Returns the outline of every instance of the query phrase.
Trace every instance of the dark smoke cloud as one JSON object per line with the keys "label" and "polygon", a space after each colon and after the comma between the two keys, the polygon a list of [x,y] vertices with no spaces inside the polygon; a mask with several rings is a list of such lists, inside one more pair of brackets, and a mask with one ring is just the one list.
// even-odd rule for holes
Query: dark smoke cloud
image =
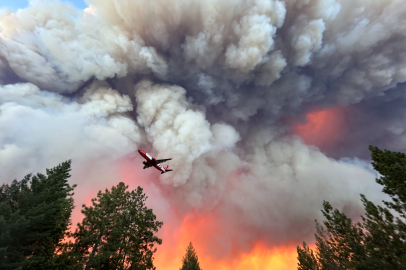
{"label": "dark smoke cloud", "polygon": [[[261,239],[274,244],[311,236],[314,218],[320,218],[318,211],[324,199],[356,216],[360,213],[359,193],[363,193],[373,200],[381,200],[380,189],[374,182],[375,173],[355,156],[367,159],[367,144],[371,143],[397,150],[406,150],[403,84],[406,80],[405,21],[406,5],[400,0],[353,1],[319,0],[298,1],[248,0],[207,1],[185,0],[126,1],[88,0],[89,7],[81,12],[68,3],[33,1],[30,7],[16,12],[0,11],[0,173],[3,183],[30,172],[41,170],[69,158],[80,164],[74,179],[87,179],[81,184],[90,188],[105,188],[120,176],[119,161],[134,160],[137,167],[140,161],[134,154],[140,146],[160,157],[174,157],[170,164],[174,171],[157,178],[154,173],[143,171],[166,198],[166,202],[182,217],[192,209],[200,213],[212,211],[224,225],[239,224],[223,233],[224,243],[236,242],[240,247]],[[348,132],[321,153],[316,147],[305,145],[298,136],[288,135],[291,127],[287,124],[295,120],[304,121],[306,112],[335,106],[349,106],[351,114],[346,123]],[[83,200],[87,195],[78,193]]]}

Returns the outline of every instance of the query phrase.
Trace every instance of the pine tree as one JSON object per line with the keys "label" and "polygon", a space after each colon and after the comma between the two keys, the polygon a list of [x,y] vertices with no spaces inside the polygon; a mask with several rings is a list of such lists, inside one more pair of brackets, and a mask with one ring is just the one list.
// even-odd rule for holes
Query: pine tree
{"label": "pine tree", "polygon": [[313,251],[307,246],[305,242],[303,242],[303,247],[297,247],[298,259],[299,263],[298,264],[298,270],[319,270],[320,268],[318,261]]}
{"label": "pine tree", "polygon": [[182,268],[181,266],[180,270],[201,270],[200,266],[199,265],[198,257],[194,248],[193,247],[192,243],[190,242],[186,250],[186,253],[182,261]]}
{"label": "pine tree", "polygon": [[35,269],[58,268],[58,255],[65,245],[61,242],[67,234],[67,230],[70,224],[70,218],[73,207],[73,203],[72,192],[75,186],[71,187],[68,183],[69,173],[71,169],[71,161],[69,160],[51,169],[46,169],[46,175],[40,174],[33,176],[30,174],[20,181],[14,180],[11,185],[5,184],[0,187],[0,269],[13,269],[17,268],[24,269]]}
{"label": "pine tree", "polygon": [[141,187],[131,192],[125,191],[128,187],[121,182],[116,187],[112,187],[111,191],[106,189],[105,192],[98,191],[97,198],[92,199],[92,206],[86,207],[84,204],[82,212],[85,216],[82,222],[78,224],[78,228],[73,235],[75,239],[72,252],[77,258],[79,265],[85,269],[135,269],[139,270],[154,269],[153,262],[153,255],[156,250],[153,244],[161,244],[163,241],[154,235],[162,225],[162,222],[156,221],[156,217],[151,210],[144,205],[147,198]]}
{"label": "pine tree", "polygon": [[[380,178],[376,179],[377,183],[383,186],[383,192],[387,194],[391,197],[392,201],[384,201],[385,207],[378,206],[370,201],[363,195],[361,195],[366,212],[363,222],[366,232],[365,243],[369,258],[368,263],[369,269],[406,269],[406,156],[404,153],[382,150],[376,147],[370,146],[371,154],[373,160],[372,164],[375,170],[379,172]],[[398,217],[394,217],[393,212],[395,212]]]}
{"label": "pine tree", "polygon": [[372,154],[372,165],[382,176],[375,181],[383,186],[383,191],[391,197],[392,201],[384,201],[385,207],[375,205],[361,194],[361,200],[365,208],[365,216],[362,216],[362,223],[353,223],[349,218],[326,202],[323,205],[323,214],[326,219],[323,223],[325,228],[316,222],[316,252],[311,251],[304,242],[302,247],[298,247],[298,269],[303,270],[326,269],[366,269],[370,270],[387,269],[406,269],[406,155],[402,153],[389,151],[370,146]]}

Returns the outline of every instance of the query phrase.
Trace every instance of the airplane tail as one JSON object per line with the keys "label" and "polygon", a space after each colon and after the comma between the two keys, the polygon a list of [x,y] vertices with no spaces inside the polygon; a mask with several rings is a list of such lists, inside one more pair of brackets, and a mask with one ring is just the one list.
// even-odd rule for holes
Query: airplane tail
{"label": "airplane tail", "polygon": [[[162,168],[166,171],[164,172],[173,171],[172,169],[168,169],[169,167],[169,165],[166,166]],[[165,172],[160,173],[162,174]]]}

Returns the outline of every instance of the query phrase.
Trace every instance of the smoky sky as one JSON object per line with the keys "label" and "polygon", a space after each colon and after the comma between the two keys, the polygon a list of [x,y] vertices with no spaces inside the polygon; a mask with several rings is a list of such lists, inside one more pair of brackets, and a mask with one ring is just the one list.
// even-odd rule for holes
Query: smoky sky
{"label": "smoky sky", "polygon": [[[169,164],[174,171],[160,176],[141,170],[133,178],[148,176],[180,219],[192,210],[202,214],[209,212],[217,216],[222,229],[233,223],[233,229],[223,231],[224,243],[232,243],[242,247],[261,239],[267,243],[277,244],[310,237],[323,200],[329,200],[334,206],[345,210],[356,218],[360,213],[359,193],[364,193],[370,199],[379,201],[382,197],[379,186],[374,181],[375,175],[368,163],[368,143],[401,152],[406,148],[405,131],[405,109],[406,53],[404,46],[406,39],[406,7],[401,0],[352,1],[320,0],[295,1],[247,0],[206,1],[182,0],[127,1],[89,0],[86,10],[79,10],[68,3],[56,1],[31,1],[30,7],[13,12],[0,9],[0,174],[2,183],[71,158],[77,168],[72,181],[81,181],[89,190],[96,178],[101,178],[94,187],[106,188],[119,177],[119,163],[141,165],[135,151],[141,148],[160,158],[175,157]],[[335,130],[339,137],[324,148],[305,144],[300,137],[292,133],[292,123],[306,123],[306,115],[316,110],[334,108],[345,108],[343,115],[345,128]],[[79,198],[84,200],[88,191],[77,191]],[[98,176],[97,169],[103,170],[103,176]]]}

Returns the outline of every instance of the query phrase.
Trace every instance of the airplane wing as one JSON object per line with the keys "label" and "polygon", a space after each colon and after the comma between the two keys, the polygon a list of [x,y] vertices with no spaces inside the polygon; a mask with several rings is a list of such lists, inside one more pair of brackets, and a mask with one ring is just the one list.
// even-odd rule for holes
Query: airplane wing
{"label": "airplane wing", "polygon": [[148,168],[152,166],[148,164],[144,164],[144,165],[143,169],[147,169]]}
{"label": "airplane wing", "polygon": [[173,159],[171,158],[167,159],[162,159],[156,160],[156,164],[162,163]]}

